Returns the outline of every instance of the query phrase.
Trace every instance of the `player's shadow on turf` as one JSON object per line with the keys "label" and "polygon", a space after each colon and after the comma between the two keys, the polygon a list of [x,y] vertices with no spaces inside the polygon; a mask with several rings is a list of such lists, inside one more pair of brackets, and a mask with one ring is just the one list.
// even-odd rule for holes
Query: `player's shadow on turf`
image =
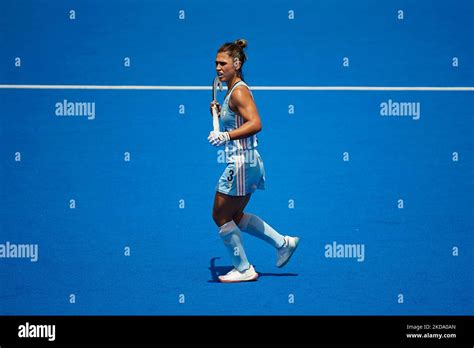
{"label": "player's shadow on turf", "polygon": [[[210,282],[219,282],[218,276],[223,275],[230,271],[233,267],[231,266],[216,266],[215,263],[217,259],[221,259],[219,257],[215,257],[210,260],[210,265],[209,269],[211,273],[212,280],[207,281]],[[262,273],[257,270],[259,277],[272,276],[298,276],[298,274],[292,273]]]}

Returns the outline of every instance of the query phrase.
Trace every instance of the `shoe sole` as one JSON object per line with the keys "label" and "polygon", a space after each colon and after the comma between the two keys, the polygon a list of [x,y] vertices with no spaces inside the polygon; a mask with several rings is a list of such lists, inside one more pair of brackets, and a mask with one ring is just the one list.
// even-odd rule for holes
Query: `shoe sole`
{"label": "shoe sole", "polygon": [[222,280],[220,277],[219,280],[220,282],[225,283],[232,283],[243,282],[254,281],[259,277],[258,273],[254,273],[256,274],[252,276],[252,277],[248,279],[234,280]]}
{"label": "shoe sole", "polygon": [[299,244],[299,238],[297,237],[295,237],[295,247],[287,259],[284,263],[276,267],[280,268],[284,267],[290,260],[292,256],[297,249]]}

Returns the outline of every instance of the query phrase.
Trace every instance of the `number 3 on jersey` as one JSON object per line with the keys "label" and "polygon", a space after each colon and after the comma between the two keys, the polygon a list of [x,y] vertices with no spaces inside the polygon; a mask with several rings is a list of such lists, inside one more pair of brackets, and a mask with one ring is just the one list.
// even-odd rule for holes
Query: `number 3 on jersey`
{"label": "number 3 on jersey", "polygon": [[227,178],[228,181],[232,181],[233,179],[234,172],[233,170],[229,170],[229,176]]}

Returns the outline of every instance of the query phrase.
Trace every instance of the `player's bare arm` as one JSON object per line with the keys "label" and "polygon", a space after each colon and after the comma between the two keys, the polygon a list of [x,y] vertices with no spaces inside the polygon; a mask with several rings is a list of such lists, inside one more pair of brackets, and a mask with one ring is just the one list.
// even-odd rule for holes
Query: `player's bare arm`
{"label": "player's bare arm", "polygon": [[239,139],[248,137],[261,131],[262,127],[261,121],[254,101],[248,88],[238,86],[232,94],[229,105],[234,111],[245,119],[245,123],[241,126],[233,131],[229,132],[230,139]]}

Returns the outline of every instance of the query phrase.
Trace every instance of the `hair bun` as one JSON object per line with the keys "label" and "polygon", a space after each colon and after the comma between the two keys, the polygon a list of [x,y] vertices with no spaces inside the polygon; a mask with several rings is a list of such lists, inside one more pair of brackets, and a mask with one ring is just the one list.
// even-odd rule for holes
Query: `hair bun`
{"label": "hair bun", "polygon": [[247,40],[243,39],[239,39],[235,41],[234,42],[234,43],[243,49],[247,47]]}

